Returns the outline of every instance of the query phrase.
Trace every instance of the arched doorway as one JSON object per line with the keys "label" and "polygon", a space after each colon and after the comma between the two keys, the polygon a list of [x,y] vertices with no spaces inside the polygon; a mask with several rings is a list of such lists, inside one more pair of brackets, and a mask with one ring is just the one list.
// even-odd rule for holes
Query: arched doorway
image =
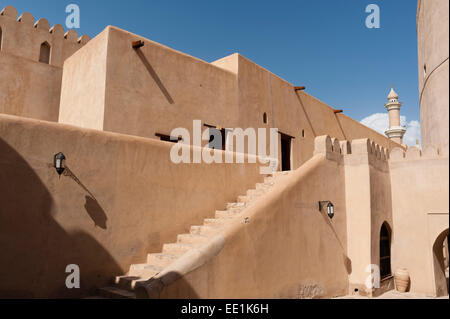
{"label": "arched doorway", "polygon": [[433,257],[434,273],[434,277],[436,289],[436,296],[443,296],[448,295],[449,287],[448,288],[449,280],[448,268],[449,258],[449,249],[448,243],[449,229],[447,229],[439,235],[435,241],[433,247]]}
{"label": "arched doorway", "polygon": [[390,229],[386,222],[381,226],[380,237],[380,274],[381,280],[392,276],[391,267],[391,234]]}

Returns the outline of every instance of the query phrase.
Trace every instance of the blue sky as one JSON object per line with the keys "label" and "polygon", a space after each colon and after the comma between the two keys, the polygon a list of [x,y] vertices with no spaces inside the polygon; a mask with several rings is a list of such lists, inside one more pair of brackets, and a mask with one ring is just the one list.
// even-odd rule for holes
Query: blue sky
{"label": "blue sky", "polygon": [[[0,0],[0,6],[13,5],[21,13],[28,11],[37,18],[46,17],[52,25],[59,23],[65,25],[65,7],[72,2],[79,5],[81,13],[81,27],[78,32],[93,37],[108,25],[114,25],[210,62],[233,53],[238,52],[295,85],[306,86],[309,93],[335,108],[343,109],[347,115],[359,120],[375,113],[385,113],[384,104],[392,83],[404,104],[401,112],[408,120],[419,120],[416,21],[417,0],[281,0],[275,1],[255,0],[158,0],[97,1],[31,0]],[[364,22],[369,14],[364,9],[371,3],[379,5],[381,12],[381,27],[377,29],[367,29]]]}

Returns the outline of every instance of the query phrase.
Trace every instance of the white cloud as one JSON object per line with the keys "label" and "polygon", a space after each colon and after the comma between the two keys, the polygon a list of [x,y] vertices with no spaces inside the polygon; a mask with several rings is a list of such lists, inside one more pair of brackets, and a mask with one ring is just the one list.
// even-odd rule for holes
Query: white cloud
{"label": "white cloud", "polygon": [[[377,113],[369,116],[365,118],[360,123],[380,133],[381,134],[385,135],[385,131],[389,129],[389,118],[387,113]],[[404,143],[410,146],[412,145],[416,145],[416,140],[419,140],[419,143],[421,143],[420,127],[420,123],[415,120],[408,122],[405,116],[401,116],[401,125],[405,127],[407,130],[403,139]]]}
{"label": "white cloud", "polygon": [[410,146],[412,145],[416,145],[416,140],[419,140],[419,144],[421,144],[421,131],[420,122],[413,120],[408,123],[406,127],[407,127],[407,130],[404,137],[404,143]]}

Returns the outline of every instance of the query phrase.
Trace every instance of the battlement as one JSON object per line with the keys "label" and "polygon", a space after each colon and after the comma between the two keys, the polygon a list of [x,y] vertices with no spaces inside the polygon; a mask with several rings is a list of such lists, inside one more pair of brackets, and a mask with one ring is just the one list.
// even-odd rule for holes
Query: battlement
{"label": "battlement", "polygon": [[[87,35],[83,35],[79,37],[77,32],[74,30],[65,31],[63,25],[57,24],[51,27],[49,22],[46,18],[41,18],[36,21],[32,14],[25,12],[18,17],[18,12],[13,6],[7,6],[0,11],[0,46],[1,52],[21,57],[38,62],[44,62],[57,67],[62,67],[65,60],[87,43],[91,38]],[[48,51],[48,61],[42,59],[42,49],[43,45]]]}
{"label": "battlement", "polygon": [[425,159],[431,159],[448,158],[449,154],[449,146],[448,144],[438,147],[430,145],[423,150],[417,146],[408,147],[406,151],[400,148],[395,148],[391,151],[390,156],[390,162],[409,161]]}
{"label": "battlement", "polygon": [[345,156],[354,155],[360,155],[367,154],[369,158],[376,160],[385,161],[389,160],[389,153],[387,149],[366,138],[364,139],[358,139],[351,141],[340,141],[337,139],[326,135],[324,136],[320,136],[315,139],[315,147],[314,154],[323,154],[327,156],[327,158],[334,159]]}

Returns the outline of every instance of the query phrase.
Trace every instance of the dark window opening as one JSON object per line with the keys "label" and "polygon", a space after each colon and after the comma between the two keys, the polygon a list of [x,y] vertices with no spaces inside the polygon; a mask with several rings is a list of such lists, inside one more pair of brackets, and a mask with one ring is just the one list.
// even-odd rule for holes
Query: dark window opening
{"label": "dark window opening", "polygon": [[268,120],[267,113],[264,113],[263,116],[263,120],[264,124],[267,124]]}
{"label": "dark window opening", "polygon": [[47,64],[51,63],[50,62],[50,58],[51,48],[49,44],[50,43],[45,42],[43,44],[42,42],[40,49],[40,53],[39,62]]}
{"label": "dark window opening", "polygon": [[168,135],[157,133],[156,132],[155,136],[159,137],[161,141],[169,142],[174,143],[179,143],[177,142],[184,140],[180,137],[175,137]]}
{"label": "dark window opening", "polygon": [[221,150],[225,150],[226,146],[226,130],[224,129],[219,130],[215,128],[210,128],[210,134],[209,147],[212,149]]}
{"label": "dark window opening", "polygon": [[391,245],[390,232],[385,222],[382,226],[380,234],[380,273],[381,279],[384,279],[391,276]]}
{"label": "dark window opening", "polygon": [[304,139],[305,135],[305,130],[302,130],[302,136]]}
{"label": "dark window opening", "polygon": [[0,26],[0,50],[2,50],[2,29]]}
{"label": "dark window opening", "polygon": [[220,130],[216,127],[206,124],[204,124],[204,126],[209,128],[209,135],[210,133],[209,143],[208,147],[212,149],[221,150],[225,150],[226,148],[226,139],[228,132],[225,128],[221,129]]}
{"label": "dark window opening", "polygon": [[281,155],[282,171],[290,171],[291,169],[291,143],[292,137],[288,136],[284,134],[280,133],[281,135]]}

